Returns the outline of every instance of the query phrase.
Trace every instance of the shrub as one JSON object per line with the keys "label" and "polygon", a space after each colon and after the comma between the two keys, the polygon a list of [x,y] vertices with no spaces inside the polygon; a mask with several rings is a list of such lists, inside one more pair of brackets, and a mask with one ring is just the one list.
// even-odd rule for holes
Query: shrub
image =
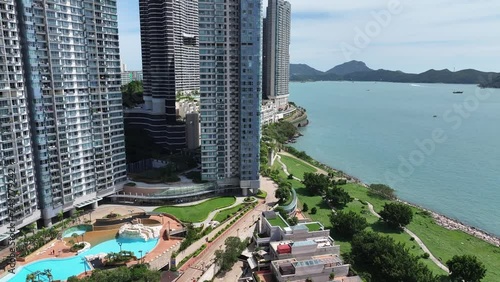
{"label": "shrub", "polygon": [[427,259],[431,256],[430,255],[429,253],[426,253],[422,254],[422,256],[423,259]]}
{"label": "shrub", "polygon": [[317,212],[317,208],[315,207],[313,207],[310,212],[312,214],[316,214]]}
{"label": "shrub", "polygon": [[116,213],[112,213],[112,212],[107,215],[105,217],[110,219],[119,217],[120,215]]}
{"label": "shrub", "polygon": [[304,202],[303,207],[302,211],[304,212],[307,212],[308,211],[308,207],[307,203],[305,203]]}
{"label": "shrub", "polygon": [[78,244],[74,244],[70,249],[71,252],[77,252],[77,251],[82,249],[86,246],[85,245],[84,243],[76,243]]}

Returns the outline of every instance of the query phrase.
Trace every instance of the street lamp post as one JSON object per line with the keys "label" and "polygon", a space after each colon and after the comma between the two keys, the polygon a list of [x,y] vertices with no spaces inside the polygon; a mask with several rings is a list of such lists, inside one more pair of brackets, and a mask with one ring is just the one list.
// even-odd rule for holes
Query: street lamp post
{"label": "street lamp post", "polygon": [[140,250],[139,249],[140,257],[139,263],[142,263],[143,258],[142,254],[143,252],[144,251]]}
{"label": "street lamp post", "polygon": [[122,242],[118,242],[119,247],[120,249],[120,253],[122,250]]}

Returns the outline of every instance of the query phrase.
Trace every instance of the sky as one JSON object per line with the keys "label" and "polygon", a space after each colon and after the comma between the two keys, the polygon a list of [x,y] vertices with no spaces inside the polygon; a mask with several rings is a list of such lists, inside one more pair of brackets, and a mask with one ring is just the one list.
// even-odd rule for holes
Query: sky
{"label": "sky", "polygon": [[[484,71],[500,72],[500,6],[500,1],[496,0],[289,0],[292,6],[292,18],[290,56],[291,63],[303,63],[320,70],[325,71],[339,64],[352,60],[364,61],[371,69],[400,70],[406,72],[417,73],[432,69],[441,69],[458,70],[472,68]],[[121,54],[122,62],[126,64],[129,70],[141,70],[140,29],[138,7],[138,0],[118,0],[118,16]]]}

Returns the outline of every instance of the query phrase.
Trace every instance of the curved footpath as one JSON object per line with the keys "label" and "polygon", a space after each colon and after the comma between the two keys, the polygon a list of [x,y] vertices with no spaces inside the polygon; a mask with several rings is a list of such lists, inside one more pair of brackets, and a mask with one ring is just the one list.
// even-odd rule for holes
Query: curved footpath
{"label": "curved footpath", "polygon": [[[415,239],[415,240],[425,253],[429,254],[429,258],[440,268],[448,273],[449,273],[449,269],[440,261],[435,257],[421,240],[417,235],[405,227],[404,226],[403,230],[413,238]],[[378,218],[382,217],[375,211],[373,206],[370,202],[366,202],[368,206],[371,213]]]}
{"label": "curved footpath", "polygon": [[[429,258],[440,268],[448,273],[449,273],[449,269],[434,256],[418,236],[411,231],[409,230],[405,227],[404,230],[405,232],[415,239],[415,240],[422,249],[425,252],[429,254]],[[281,161],[281,157],[277,154],[276,154],[278,161],[282,166],[283,170],[287,176],[289,173],[287,169],[287,166]],[[374,209],[372,204],[368,202],[367,202],[369,209],[372,214],[378,218],[382,218],[381,217]],[[303,181],[302,180],[294,176],[294,180],[295,179],[299,181]],[[359,199],[354,199],[357,200]]]}

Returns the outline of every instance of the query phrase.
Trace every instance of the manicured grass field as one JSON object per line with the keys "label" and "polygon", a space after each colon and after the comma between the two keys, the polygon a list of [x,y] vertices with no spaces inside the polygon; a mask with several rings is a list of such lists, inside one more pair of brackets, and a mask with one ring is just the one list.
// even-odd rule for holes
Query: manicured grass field
{"label": "manicured grass field", "polygon": [[301,160],[291,157],[284,155],[280,155],[281,157],[281,161],[287,166],[288,172],[301,179],[303,179],[303,177],[304,173],[316,173],[317,169]]}
{"label": "manicured grass field", "polygon": [[201,222],[205,220],[209,214],[212,211],[230,206],[235,203],[236,199],[233,197],[218,197],[203,202],[199,204],[188,206],[163,206],[155,209],[154,211],[158,212],[162,212],[166,213],[171,214],[176,217],[180,220],[184,222]]}
{"label": "manicured grass field", "polygon": [[267,196],[267,192],[263,191],[264,190],[259,189],[257,195],[255,195],[255,197],[265,199]]}
{"label": "manicured grass field", "polygon": [[240,204],[231,208],[225,209],[220,211],[214,216],[213,220],[215,221],[222,222],[229,217],[228,216],[228,215],[232,215],[231,216],[237,213],[239,209],[244,207],[244,204]]}
{"label": "manicured grass field", "polygon": [[[488,243],[460,231],[456,231],[448,230],[436,224],[433,219],[417,208],[412,208],[414,212],[414,217],[412,223],[407,227],[412,231],[419,236],[433,254],[444,263],[454,255],[459,255],[468,254],[477,256],[485,265],[487,269],[486,277],[481,281],[500,281],[500,248],[494,246]],[[358,201],[353,201],[344,208],[344,211],[352,210],[363,215],[367,220],[369,224],[368,230],[375,231],[391,237],[398,242],[403,242],[413,255],[422,255],[423,252],[417,244],[411,240],[409,235],[402,232],[400,233],[388,228],[370,213],[367,206]],[[299,181],[289,180],[297,193],[299,200],[299,209],[306,202],[310,210],[304,214],[313,220],[321,222],[327,228],[331,228],[330,218],[331,210],[324,202],[320,196],[310,195],[304,186]],[[347,184],[342,186],[352,197],[373,204],[375,211],[380,212],[387,201],[378,197],[368,195],[368,189],[358,184]],[[429,259],[419,259],[430,268],[436,275],[443,275],[446,273],[440,269]],[[350,251],[350,242],[335,237],[333,233],[334,238],[341,247],[341,252],[345,253]],[[306,167],[310,165],[296,158],[295,163],[302,163],[299,167]],[[313,215],[310,211],[312,207],[317,207],[317,213]],[[285,164],[289,165],[288,161],[282,159]],[[300,178],[299,174],[295,175]]]}
{"label": "manicured grass field", "polygon": [[[500,281],[500,252],[500,248],[494,246],[477,238],[457,230],[448,230],[436,224],[433,218],[426,215],[420,209],[412,208],[414,213],[413,221],[407,228],[417,234],[424,243],[435,256],[443,262],[445,262],[450,259],[455,255],[474,255],[486,265],[487,269],[486,277],[482,281]],[[349,184],[344,187],[352,196],[365,201],[368,201],[373,204],[376,211],[382,210],[383,206],[387,201],[367,194],[367,189],[359,185]]]}
{"label": "manicured grass field", "polygon": [[310,232],[318,231],[321,230],[321,225],[318,223],[307,223],[309,224],[305,224]]}
{"label": "manicured grass field", "polygon": [[283,219],[279,217],[276,217],[272,219],[268,219],[269,223],[273,226],[287,227],[289,226]]}

